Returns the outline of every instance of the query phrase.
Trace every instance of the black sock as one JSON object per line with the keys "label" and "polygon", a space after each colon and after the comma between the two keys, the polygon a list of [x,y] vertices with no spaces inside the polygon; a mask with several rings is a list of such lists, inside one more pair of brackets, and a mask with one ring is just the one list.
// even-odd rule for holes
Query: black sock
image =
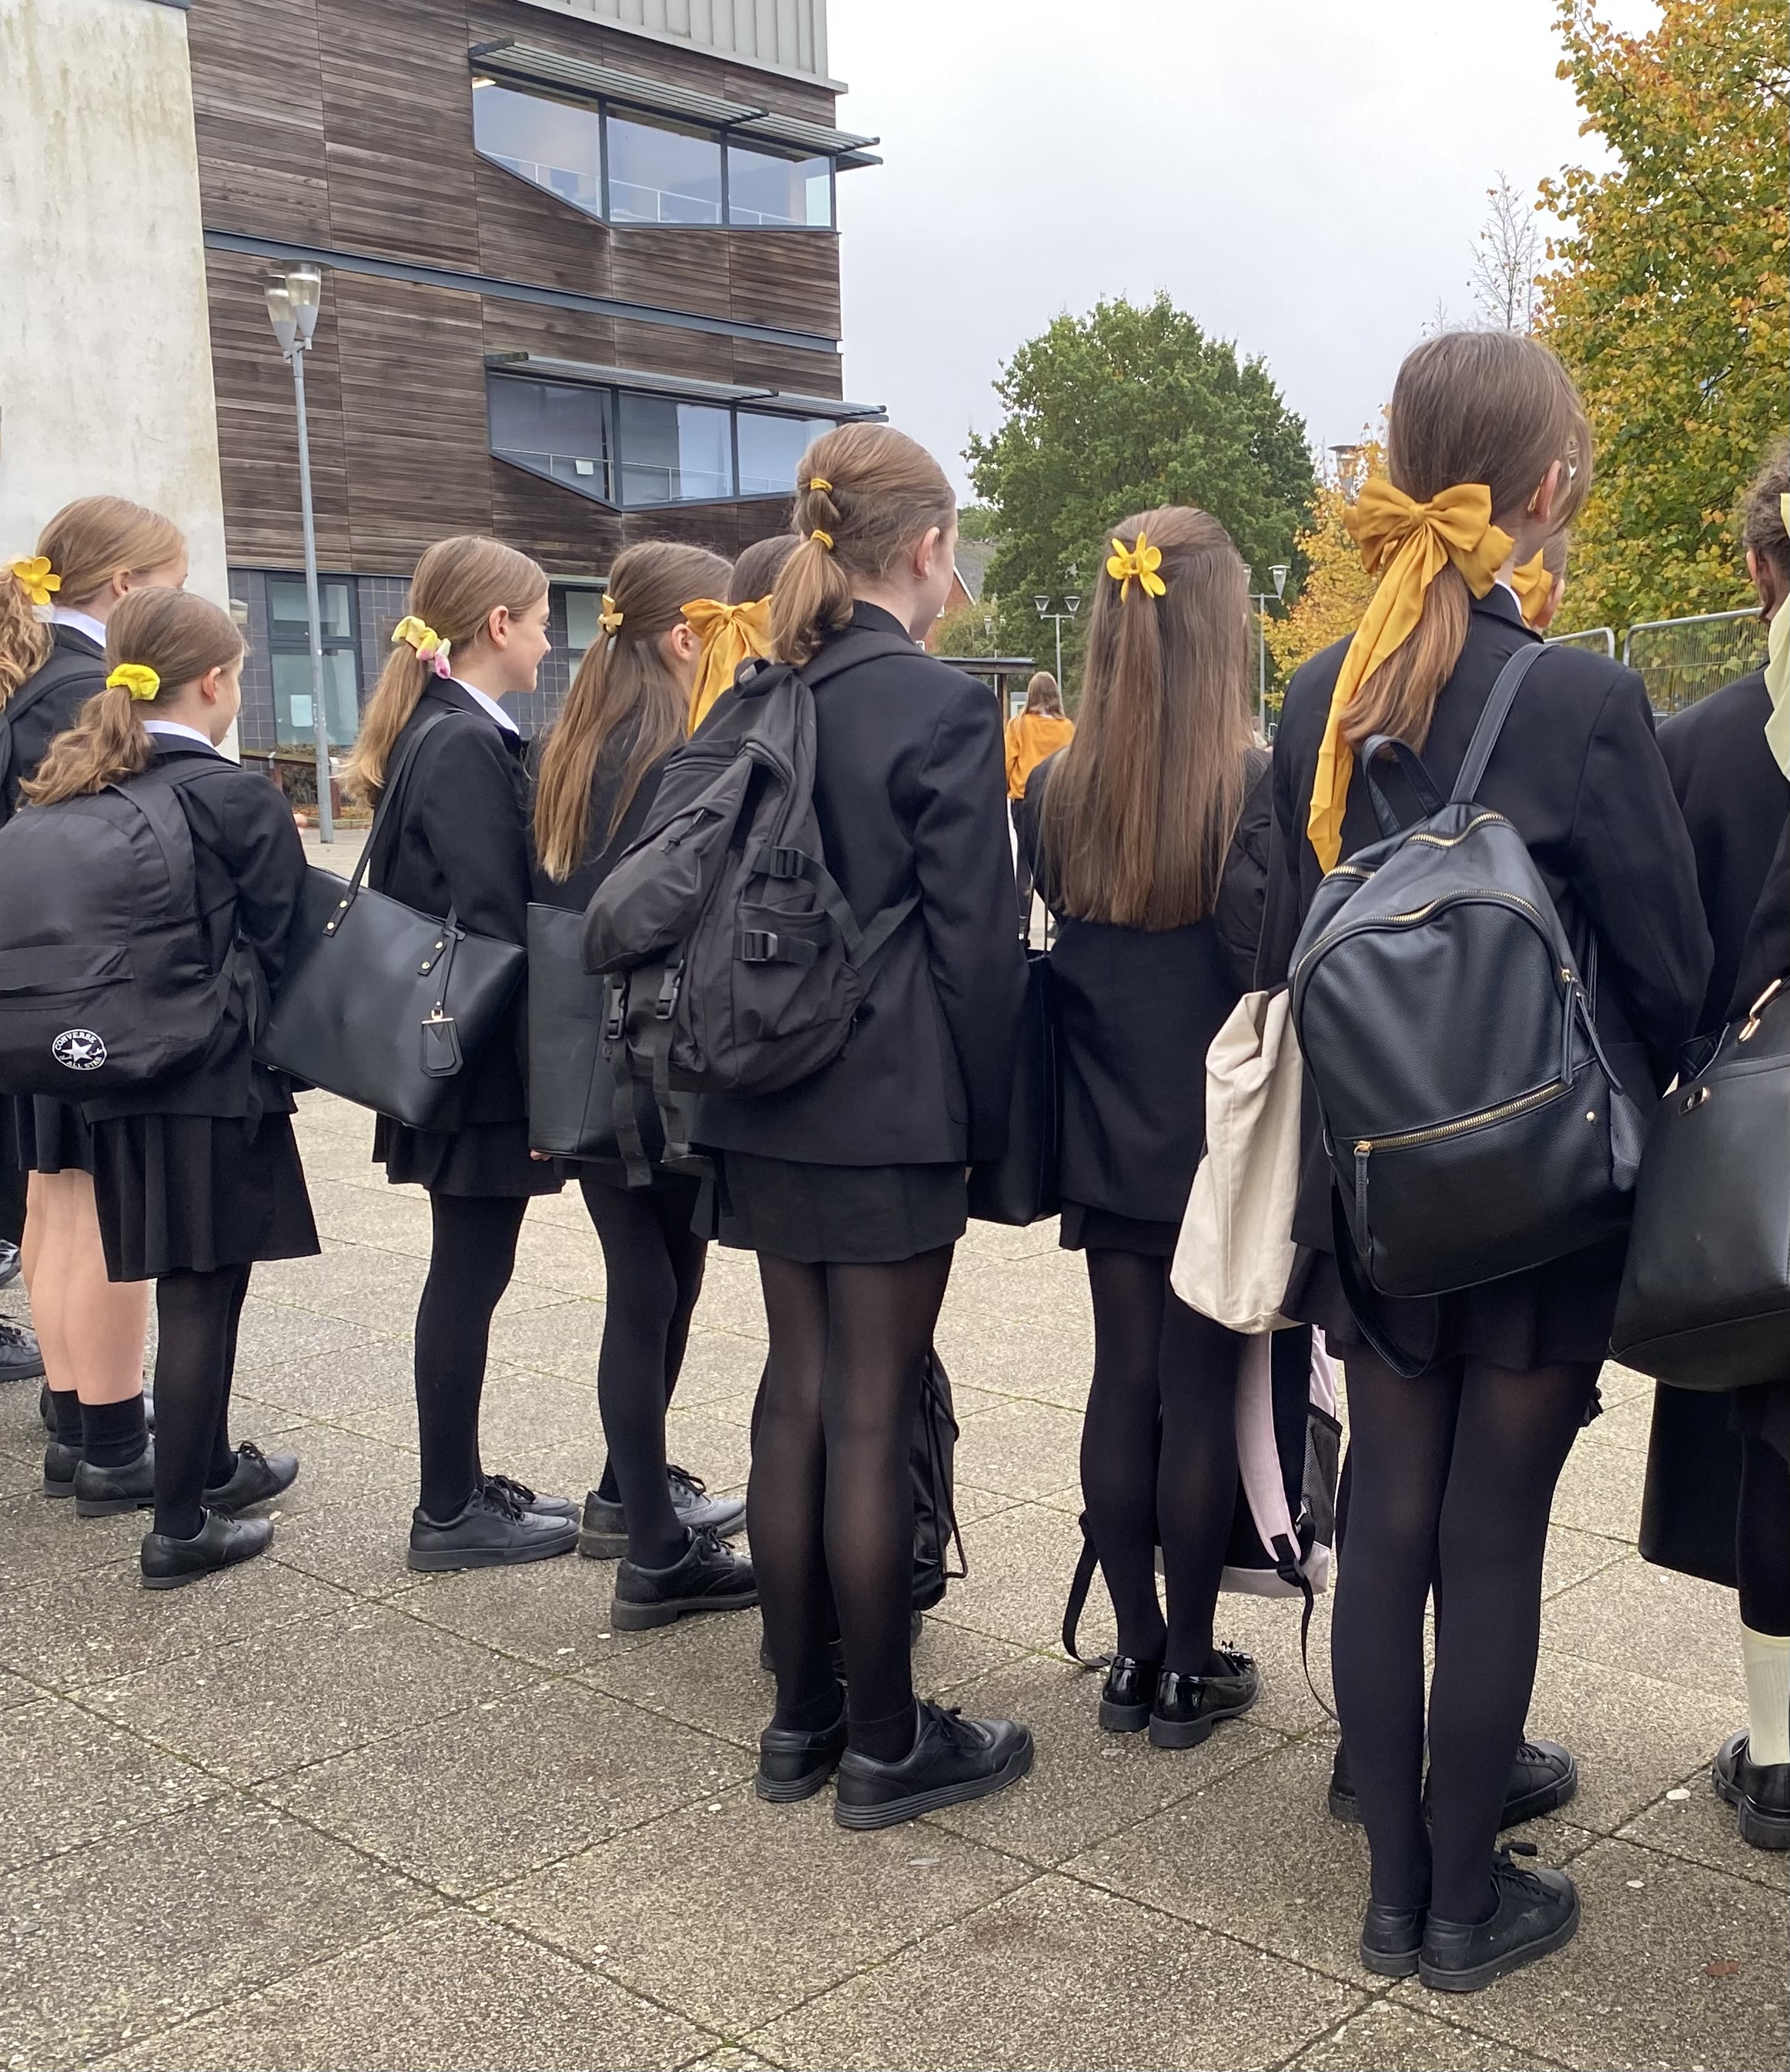
{"label": "black sock", "polygon": [[[141,1457],[148,1441],[142,1394],[139,1393],[121,1402],[80,1405],[80,1442],[86,1462],[97,1469],[125,1467]],[[59,1436],[60,1414],[59,1400]]]}
{"label": "black sock", "polygon": [[855,1750],[875,1760],[890,1763],[903,1761],[913,1750],[918,1734],[918,1715],[913,1703],[897,1712],[876,1719],[864,1720],[852,1716],[849,1729],[849,1744]]}
{"label": "black sock", "polygon": [[57,1444],[80,1449],[84,1441],[83,1410],[76,1391],[48,1390],[48,1395],[55,1423],[55,1439]]}

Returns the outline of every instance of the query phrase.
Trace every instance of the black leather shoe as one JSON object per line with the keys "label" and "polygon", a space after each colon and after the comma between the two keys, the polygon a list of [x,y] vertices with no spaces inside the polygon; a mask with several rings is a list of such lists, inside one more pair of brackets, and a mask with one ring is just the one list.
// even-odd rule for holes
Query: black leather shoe
{"label": "black leather shoe", "polygon": [[1214,1657],[1226,1665],[1223,1672],[1192,1675],[1164,1669],[1160,1674],[1147,1725],[1151,1745],[1163,1749],[1184,1749],[1202,1744],[1222,1721],[1246,1713],[1257,1702],[1260,1692],[1259,1675],[1253,1658],[1237,1649],[1215,1648]]}
{"label": "black leather shoe", "polygon": [[45,1370],[37,1338],[31,1330],[0,1321],[0,1383],[43,1377]]}
{"label": "black leather shoe", "polygon": [[76,1515],[83,1517],[111,1515],[154,1506],[154,1448],[151,1441],[133,1462],[118,1467],[97,1467],[84,1457],[74,1470],[74,1497]]}
{"label": "black leather shoe", "polygon": [[1359,1956],[1364,1968],[1379,1975],[1391,1978],[1406,1978],[1417,1973],[1427,1916],[1425,1909],[1399,1909],[1373,1901],[1366,1908],[1359,1941]]}
{"label": "black leather shoe", "polygon": [[43,1465],[43,1490],[45,1496],[53,1498],[70,1498],[75,1494],[75,1475],[83,1457],[80,1448],[63,1444],[52,1437],[45,1446]]}
{"label": "black leather shoe", "polygon": [[1743,1731],[1729,1737],[1717,1753],[1712,1766],[1712,1785],[1718,1795],[1737,1811],[1739,1831],[1743,1840],[1756,1848],[1776,1851],[1790,1850],[1790,1764],[1756,1765],[1751,1761],[1749,1734]]}
{"label": "black leather shoe", "polygon": [[236,1466],[226,1482],[205,1490],[203,1500],[207,1509],[231,1517],[281,1494],[294,1482],[299,1470],[298,1457],[289,1451],[266,1454],[253,1442],[244,1441],[236,1449]]}
{"label": "black leather shoe", "polygon": [[[1575,1758],[1561,1745],[1550,1741],[1524,1741],[1516,1753],[1499,1825],[1501,1831],[1554,1812],[1570,1801],[1576,1794],[1579,1775]],[[1360,1824],[1361,1817],[1348,1760],[1346,1742],[1338,1742],[1328,1798],[1331,1817],[1346,1823]],[[1427,1778],[1423,1793],[1426,1815],[1429,1811],[1429,1784]]]}
{"label": "black leather shoe", "polygon": [[917,1704],[917,1735],[913,1749],[897,1762],[878,1761],[848,1746],[838,1771],[834,1820],[843,1827],[856,1831],[880,1829],[996,1792],[1024,1776],[1033,1766],[1033,1741],[1030,1729],[1012,1720],[971,1720],[924,1700]]}
{"label": "black leather shoe", "polygon": [[618,1568],[611,1614],[613,1627],[624,1630],[641,1630],[668,1625],[687,1615],[741,1610],[757,1605],[758,1594],[751,1560],[731,1552],[712,1529],[693,1532],[688,1551],[679,1560],[665,1568],[648,1569],[623,1559]]}
{"label": "black leather shoe", "polygon": [[207,1512],[198,1535],[190,1540],[180,1540],[153,1531],[144,1536],[139,1556],[142,1585],[147,1589],[164,1590],[176,1588],[261,1555],[272,1542],[274,1527],[269,1519],[236,1519]]}
{"label": "black leather shoe", "polygon": [[540,1495],[523,1482],[503,1474],[484,1478],[486,1486],[503,1492],[519,1503],[524,1510],[539,1515],[562,1519],[577,1523],[581,1510],[576,1500],[566,1498]]}
{"label": "black leather shoe", "polygon": [[847,1745],[848,1725],[842,1692],[839,1718],[826,1729],[811,1733],[767,1725],[760,1736],[760,1759],[753,1786],[758,1798],[774,1803],[793,1803],[810,1798],[822,1790],[838,1765]]}
{"label": "black leather shoe", "polygon": [[577,1524],[569,1519],[545,1516],[524,1509],[516,1500],[487,1485],[478,1488],[458,1516],[441,1523],[431,1519],[419,1508],[413,1512],[406,1564],[413,1571],[437,1572],[519,1564],[572,1553],[577,1544]]}
{"label": "black leather shoe", "polygon": [[1517,1841],[1501,1846],[1493,1863],[1492,1881],[1496,1904],[1489,1918],[1478,1924],[1451,1922],[1428,1914],[1417,1968],[1421,1984],[1433,1990],[1460,1992],[1476,1991],[1562,1947],[1578,1930],[1580,1908],[1575,1886],[1566,1873],[1551,1868],[1529,1869],[1513,1862],[1514,1856],[1534,1856],[1534,1845]]}
{"label": "black leather shoe", "polygon": [[[712,1531],[725,1540],[736,1536],[745,1528],[746,1508],[744,1498],[710,1497],[702,1479],[675,1464],[667,1466],[667,1487],[679,1523],[691,1531]],[[583,1507],[579,1552],[587,1559],[620,1560],[626,1556],[627,1539],[624,1509],[619,1501],[610,1502],[593,1490],[588,1493]]]}
{"label": "black leather shoe", "polygon": [[1147,1726],[1163,1667],[1160,1661],[1145,1661],[1124,1655],[1115,1655],[1102,1691],[1098,1715],[1101,1727],[1111,1733],[1142,1731]]}

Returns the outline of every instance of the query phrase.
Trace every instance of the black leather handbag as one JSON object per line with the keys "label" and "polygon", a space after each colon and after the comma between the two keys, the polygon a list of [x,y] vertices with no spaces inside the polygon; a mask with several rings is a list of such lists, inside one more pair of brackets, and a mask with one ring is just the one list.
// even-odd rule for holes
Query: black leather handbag
{"label": "black leather handbag", "polygon": [[1664,1097],[1652,1127],[1638,1179],[1634,1222],[1611,1338],[1611,1352],[1623,1363],[1677,1388],[1715,1392],[1790,1377],[1790,983],[1778,979],[1725,1034],[1710,1062]]}
{"label": "black leather handbag", "polygon": [[1028,949],[1027,988],[1015,1059],[1007,1149],[1001,1157],[972,1168],[968,1188],[969,1215],[974,1219],[1013,1226],[1025,1226],[1057,1215],[1060,1211],[1059,1174],[1061,1108],[1060,1063],[1049,953]]}
{"label": "black leather handbag", "polygon": [[367,840],[351,880],[312,867],[300,895],[278,993],[255,1048],[258,1061],[417,1129],[438,1128],[454,1097],[459,1074],[496,1034],[526,971],[523,948],[462,929],[452,909],[444,918],[430,917],[363,886],[375,844],[403,788],[422,740],[453,715],[434,714],[415,730],[386,783]]}

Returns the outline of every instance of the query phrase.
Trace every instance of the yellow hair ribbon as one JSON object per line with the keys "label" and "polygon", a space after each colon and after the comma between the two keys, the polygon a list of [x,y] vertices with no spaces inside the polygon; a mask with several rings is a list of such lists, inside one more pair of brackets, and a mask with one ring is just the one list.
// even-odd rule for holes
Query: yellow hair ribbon
{"label": "yellow hair ribbon", "polygon": [[827,551],[831,552],[835,545],[833,537],[829,532],[816,528],[809,536],[811,540],[819,544]]}
{"label": "yellow hair ribbon", "polygon": [[833,484],[827,479],[819,477],[812,477],[806,486],[808,491],[830,493],[833,488]]}
{"label": "yellow hair ribbon", "polygon": [[155,669],[146,664],[124,663],[114,667],[105,679],[105,689],[125,688],[132,701],[150,701],[158,695],[162,680]]}
{"label": "yellow hair ribbon", "polygon": [[603,631],[612,636],[618,631],[623,623],[624,615],[610,595],[605,592],[601,600],[602,607],[598,623]]}
{"label": "yellow hair ribbon", "polygon": [[1514,568],[1510,582],[1521,604],[1525,621],[1533,627],[1546,610],[1554,592],[1556,578],[1545,566],[1543,553],[1538,551],[1530,560]]}
{"label": "yellow hair ribbon", "polygon": [[424,662],[433,663],[436,674],[445,676],[450,673],[450,643],[443,639],[421,619],[408,615],[399,622],[392,635],[392,644],[408,643]]}
{"label": "yellow hair ribbon", "polygon": [[1160,597],[1166,594],[1166,583],[1158,573],[1163,557],[1161,549],[1148,543],[1145,532],[1140,528],[1134,547],[1128,547],[1115,536],[1113,539],[1114,553],[1106,562],[1107,574],[1120,583],[1121,602],[1127,597],[1131,582],[1136,579],[1146,597]]}
{"label": "yellow hair ribbon", "polygon": [[693,733],[722,694],[731,688],[740,665],[752,657],[770,659],[770,600],[769,597],[752,602],[731,605],[703,598],[684,604],[683,616],[703,643],[688,709],[688,730]]}
{"label": "yellow hair ribbon", "polygon": [[62,578],[52,572],[52,565],[47,556],[16,558],[10,563],[10,573],[25,590],[31,603],[36,607],[48,606],[53,596],[62,586]]}
{"label": "yellow hair ribbon", "polygon": [[1418,623],[1427,590],[1443,566],[1452,563],[1476,598],[1488,594],[1514,542],[1491,521],[1491,492],[1484,484],[1455,484],[1421,505],[1383,478],[1370,478],[1363,486],[1357,502],[1345,512],[1345,521],[1369,573],[1382,578],[1339,670],[1318,757],[1306,832],[1326,872],[1340,860],[1343,821],[1354,757],[1340,730],[1359,685],[1409,638]]}

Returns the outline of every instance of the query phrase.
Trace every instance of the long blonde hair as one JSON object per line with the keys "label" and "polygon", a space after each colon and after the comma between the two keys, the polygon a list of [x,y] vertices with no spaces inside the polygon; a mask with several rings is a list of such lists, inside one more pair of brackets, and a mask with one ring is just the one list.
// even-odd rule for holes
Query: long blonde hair
{"label": "long blonde hair", "polygon": [[[408,615],[420,619],[456,649],[469,643],[483,629],[491,613],[502,606],[516,616],[538,603],[548,588],[546,574],[533,560],[493,538],[458,535],[437,542],[425,551],[408,588]],[[383,784],[388,758],[423,693],[429,667],[408,643],[394,644],[365,710],[347,775],[349,785],[363,799],[372,799]]]}
{"label": "long blonde hair", "polygon": [[108,687],[86,701],[75,725],[55,738],[35,778],[22,785],[22,796],[31,804],[48,805],[93,792],[148,767],[153,748],[142,721],[166,709],[174,694],[215,669],[232,668],[240,663],[245,651],[241,635],[228,615],[197,594],[167,588],[146,588],[132,591],[120,601],[108,620],[106,660],[110,668],[126,663],[149,666],[161,680],[161,689],[153,700],[136,700],[124,685]]}
{"label": "long blonde hair", "polygon": [[[82,608],[120,574],[142,575],[173,562],[185,549],[184,536],[178,526],[162,515],[118,496],[101,495],[75,500],[52,516],[39,536],[34,554],[49,561],[51,573],[61,580],[54,601],[65,608]],[[51,627],[36,617],[23,585],[0,566],[0,706],[47,660],[52,645]]]}
{"label": "long blonde hair", "polygon": [[1053,765],[1042,806],[1041,836],[1051,898],[1074,918],[1157,932],[1196,922],[1211,912],[1225,857],[1241,815],[1252,726],[1247,682],[1249,631],[1246,571],[1227,532],[1205,512],[1169,506],[1124,520],[1115,532],[1131,548],[1141,533],[1160,552],[1164,594],[1154,598],[1135,580],[1127,595],[1102,566],[1094,594],[1077,731]]}
{"label": "long blonde hair", "polygon": [[609,598],[622,618],[613,635],[601,633],[588,649],[541,754],[534,820],[536,854],[548,878],[563,882],[582,861],[589,842],[592,781],[603,746],[619,730],[631,725],[634,734],[602,839],[612,840],[649,768],[684,735],[687,698],[659,653],[659,642],[680,620],[684,603],[725,590],[731,569],[725,559],[696,546],[668,541],[649,541],[626,549],[615,560],[609,581]]}

